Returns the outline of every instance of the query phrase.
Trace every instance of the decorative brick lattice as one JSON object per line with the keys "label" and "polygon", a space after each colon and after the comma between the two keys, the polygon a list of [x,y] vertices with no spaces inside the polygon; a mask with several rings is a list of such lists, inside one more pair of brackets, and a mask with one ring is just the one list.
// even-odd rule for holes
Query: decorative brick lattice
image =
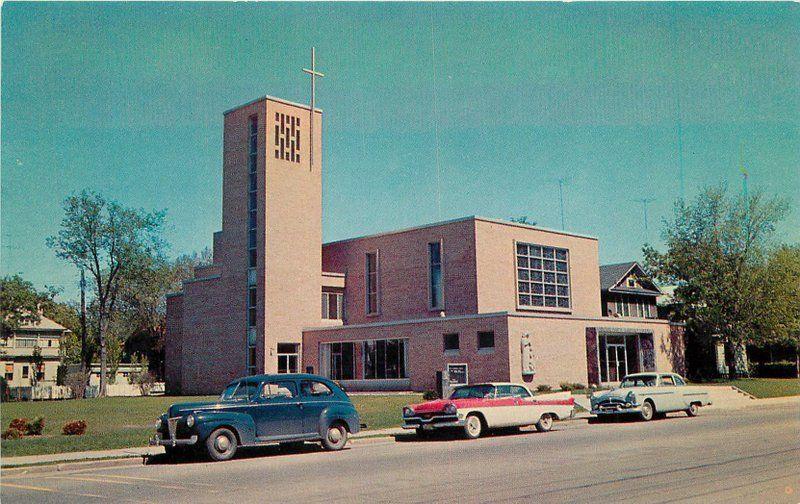
{"label": "decorative brick lattice", "polygon": [[301,158],[300,153],[300,126],[301,122],[300,118],[286,114],[275,112],[274,136],[275,152],[275,158],[278,159],[299,163]]}

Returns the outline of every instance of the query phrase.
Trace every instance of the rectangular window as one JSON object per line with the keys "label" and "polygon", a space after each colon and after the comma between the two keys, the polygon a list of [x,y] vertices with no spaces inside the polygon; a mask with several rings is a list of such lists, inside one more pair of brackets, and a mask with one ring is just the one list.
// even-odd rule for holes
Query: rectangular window
{"label": "rectangular window", "polygon": [[351,380],[355,379],[355,344],[351,342],[345,342],[341,343],[335,343],[325,344],[328,348],[323,353],[328,355],[328,377],[335,380]]}
{"label": "rectangular window", "polygon": [[524,243],[516,243],[517,291],[518,306],[523,307],[570,308],[570,292],[568,250],[564,249]]}
{"label": "rectangular window", "polygon": [[406,339],[391,339],[385,340],[363,341],[364,368],[363,373],[364,379],[396,379],[407,378],[405,364],[407,348]]}
{"label": "rectangular window", "polygon": [[277,346],[278,368],[278,373],[298,373],[299,355],[299,344],[289,343],[278,343]]}
{"label": "rectangular window", "polygon": [[483,332],[478,332],[477,337],[478,349],[490,349],[494,348],[495,344],[494,333],[493,331],[481,331]]}
{"label": "rectangular window", "polygon": [[441,242],[428,243],[429,269],[429,309],[443,309],[443,289],[442,266],[442,246]]}
{"label": "rectangular window", "polygon": [[253,347],[248,347],[248,375],[252,375],[256,374],[256,349],[253,345]]}
{"label": "rectangular window", "polygon": [[366,254],[366,272],[365,276],[366,288],[366,314],[378,314],[378,308],[378,252],[370,252]]}
{"label": "rectangular window", "polygon": [[343,320],[343,315],[344,297],[343,293],[329,292],[322,292],[322,318],[329,320]]}
{"label": "rectangular window", "polygon": [[22,378],[28,378],[29,376],[29,367],[27,366],[22,366]]}
{"label": "rectangular window", "polygon": [[443,343],[444,351],[459,351],[459,333],[453,333],[451,334],[443,334]]}

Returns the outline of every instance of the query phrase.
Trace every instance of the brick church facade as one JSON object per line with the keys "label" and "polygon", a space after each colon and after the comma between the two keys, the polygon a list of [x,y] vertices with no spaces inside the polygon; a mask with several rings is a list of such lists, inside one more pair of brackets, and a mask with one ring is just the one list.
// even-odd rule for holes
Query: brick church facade
{"label": "brick church facade", "polygon": [[310,107],[266,96],[224,113],[223,205],[222,230],[214,234],[213,264],[197,269],[195,278],[184,282],[182,290],[167,296],[166,377],[168,393],[217,393],[229,380],[246,374],[309,371],[341,381],[349,390],[423,390],[441,387],[441,382],[518,381],[556,386],[561,382],[614,383],[626,373],[649,370],[683,372],[683,328],[656,318],[655,297],[660,293],[636,265],[604,267],[602,287],[597,238],[481,217],[471,217],[323,244],[321,231],[322,111],[314,110],[313,140],[309,136]]}

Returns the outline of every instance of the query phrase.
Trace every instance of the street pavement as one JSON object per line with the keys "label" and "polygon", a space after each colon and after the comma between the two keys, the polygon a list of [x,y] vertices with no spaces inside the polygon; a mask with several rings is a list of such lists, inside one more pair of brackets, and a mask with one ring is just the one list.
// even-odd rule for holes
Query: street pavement
{"label": "street pavement", "polygon": [[171,462],[160,457],[148,465],[130,465],[57,472],[32,473],[5,472],[0,483],[0,498],[3,503],[37,502],[303,502],[607,502],[800,503],[800,410],[796,402],[735,410],[702,409],[699,417],[690,418],[681,413],[647,423],[634,421],[595,425],[583,421],[559,422],[551,433],[528,432],[496,435],[472,441],[443,438],[422,441],[410,434],[391,439],[359,439],[343,452],[327,453],[309,444],[302,452],[287,454],[274,447],[245,452],[232,461],[217,463],[199,461]]}

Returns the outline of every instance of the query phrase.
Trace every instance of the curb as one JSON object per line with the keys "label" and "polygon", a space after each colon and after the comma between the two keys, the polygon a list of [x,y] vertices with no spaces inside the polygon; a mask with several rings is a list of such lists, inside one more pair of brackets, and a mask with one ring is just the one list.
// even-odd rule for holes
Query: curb
{"label": "curb", "polygon": [[101,468],[134,465],[142,465],[142,457],[138,455],[121,455],[123,456],[111,457],[105,459],[87,460],[82,460],[63,462],[44,463],[39,465],[28,465],[5,467],[0,468],[0,473],[4,478],[29,474],[33,474],[79,470],[85,469]]}

